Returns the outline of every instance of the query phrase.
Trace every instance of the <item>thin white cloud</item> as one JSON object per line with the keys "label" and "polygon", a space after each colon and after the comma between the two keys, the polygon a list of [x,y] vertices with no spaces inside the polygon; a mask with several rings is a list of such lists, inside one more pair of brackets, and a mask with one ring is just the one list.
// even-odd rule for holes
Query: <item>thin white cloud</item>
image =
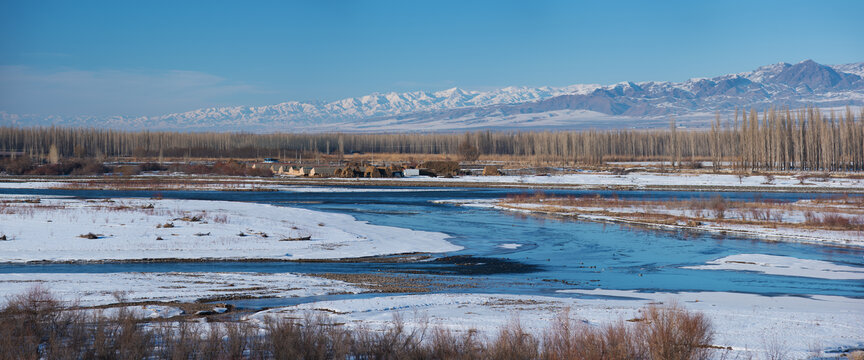
{"label": "thin white cloud", "polygon": [[261,92],[253,86],[233,83],[224,78],[203,72],[174,70],[160,71],[99,70],[95,71],[74,69],[48,70],[25,66],[7,66],[0,66],[0,111],[23,114],[62,115],[93,115],[100,116],[123,115],[154,115],[191,110],[204,107],[226,105],[235,101],[236,97]]}

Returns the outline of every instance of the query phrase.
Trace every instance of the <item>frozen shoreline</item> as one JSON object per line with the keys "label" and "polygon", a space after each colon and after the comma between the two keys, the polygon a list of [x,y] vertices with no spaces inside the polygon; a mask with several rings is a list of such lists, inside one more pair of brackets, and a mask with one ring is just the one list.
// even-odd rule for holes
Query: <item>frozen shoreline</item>
{"label": "frozen shoreline", "polygon": [[[8,238],[0,243],[0,262],[21,262],[44,261],[53,262],[164,259],[242,260],[255,259],[291,260],[312,259],[336,259],[410,253],[455,251],[463,248],[447,241],[447,234],[376,225],[357,220],[349,215],[321,212],[303,209],[241,202],[185,200],[121,199],[106,201],[83,200],[64,198],[39,198],[38,203],[27,203],[25,196],[0,196],[2,208],[0,215],[0,234]],[[95,238],[81,238],[87,234],[93,234]]]}
{"label": "frozen shoreline", "polygon": [[[178,174],[160,175],[144,175],[128,177],[105,176],[91,177],[50,177],[46,178],[28,177],[0,177],[0,188],[64,188],[190,190],[340,192],[362,191],[362,186],[449,187],[500,187],[642,190],[706,190],[727,191],[864,192],[864,178],[843,177],[821,178],[817,176],[802,180],[798,178],[801,174],[776,175],[771,178],[761,175],[738,176],[734,174],[633,172],[626,174],[614,174],[606,172],[578,172],[574,173],[542,175],[458,176],[450,178],[417,176],[401,178],[321,178],[287,177],[263,178],[206,176],[194,176]],[[374,191],[408,191],[395,189],[375,189]],[[344,186],[361,186],[360,188],[344,188]]]}
{"label": "frozen shoreline", "polygon": [[864,179],[832,178],[823,181],[807,180],[803,182],[793,176],[787,175],[776,175],[771,182],[764,176],[759,175],[747,176],[740,178],[736,175],[730,174],[692,174],[688,173],[666,174],[639,172],[618,175],[607,173],[585,173],[539,176],[530,175],[518,176],[514,175],[492,176],[461,176],[450,178],[435,178],[413,177],[401,179],[404,181],[423,181],[449,183],[454,182],[511,184],[562,185],[611,186],[631,186],[636,188],[654,186],[690,186],[744,188],[760,187],[767,188],[796,188],[817,190],[824,187],[835,188],[864,189]]}

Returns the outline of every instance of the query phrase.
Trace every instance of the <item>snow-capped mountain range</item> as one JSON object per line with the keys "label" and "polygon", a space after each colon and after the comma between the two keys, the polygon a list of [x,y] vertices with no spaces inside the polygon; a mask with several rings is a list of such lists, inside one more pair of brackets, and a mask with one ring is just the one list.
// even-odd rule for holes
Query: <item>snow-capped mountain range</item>
{"label": "snow-capped mountain range", "polygon": [[687,126],[703,126],[718,113],[726,115],[735,108],[799,107],[809,105],[827,108],[864,106],[864,62],[829,66],[808,60],[795,64],[781,63],[763,66],[753,71],[708,78],[696,78],[681,82],[624,82],[605,86],[580,84],[564,87],[509,87],[483,92],[454,88],[442,91],[375,94],[329,102],[290,102],[258,107],[241,106],[210,108],[151,117],[44,117],[10,114],[0,111],[0,125],[31,126],[36,125],[83,126],[136,129],[195,131],[251,131],[255,132],[376,131],[398,132],[407,131],[443,131],[489,129],[565,129],[631,127],[646,128],[668,126],[670,117]]}

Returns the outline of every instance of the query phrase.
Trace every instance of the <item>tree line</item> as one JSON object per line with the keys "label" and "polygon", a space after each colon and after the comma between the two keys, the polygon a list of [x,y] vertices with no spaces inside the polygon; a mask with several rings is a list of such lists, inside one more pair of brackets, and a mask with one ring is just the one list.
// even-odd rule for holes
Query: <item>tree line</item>
{"label": "tree line", "polygon": [[23,154],[56,162],[56,157],[99,158],[134,157],[139,158],[257,158],[268,157],[291,158],[311,154],[386,153],[413,154],[458,154],[471,153],[471,157],[501,155],[528,158],[541,161],[558,161],[588,164],[601,164],[608,161],[668,161],[675,165],[708,160],[748,170],[864,171],[864,108],[856,114],[852,109],[826,112],[814,107],[798,109],[736,110],[733,118],[721,123],[719,114],[708,129],[681,129],[672,121],[668,129],[640,130],[634,129],[567,131],[485,131],[462,133],[355,134],[347,133],[189,133],[55,127],[0,127],[0,152],[8,155]]}

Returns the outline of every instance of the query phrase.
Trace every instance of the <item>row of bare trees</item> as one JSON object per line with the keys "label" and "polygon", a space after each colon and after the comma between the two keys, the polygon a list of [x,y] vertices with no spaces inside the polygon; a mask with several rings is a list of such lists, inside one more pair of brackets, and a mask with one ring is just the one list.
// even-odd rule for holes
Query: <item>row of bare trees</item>
{"label": "row of bare trees", "polygon": [[340,154],[355,152],[372,153],[437,154],[505,155],[544,161],[560,161],[590,164],[600,164],[607,161],[670,161],[674,163],[709,160],[748,170],[779,170],[864,171],[864,110],[857,114],[851,109],[841,112],[824,112],[814,107],[795,110],[770,109],[759,113],[755,109],[736,111],[733,120],[721,123],[719,114],[709,129],[678,129],[673,121],[669,129],[643,130],[512,132],[496,132],[488,131],[459,134],[363,134],[329,133],[310,134],[192,133],[46,127],[0,127],[0,150],[7,154],[22,153],[55,161],[57,157],[121,157],[154,158],[158,157],[225,158],[295,157],[303,153]]}

